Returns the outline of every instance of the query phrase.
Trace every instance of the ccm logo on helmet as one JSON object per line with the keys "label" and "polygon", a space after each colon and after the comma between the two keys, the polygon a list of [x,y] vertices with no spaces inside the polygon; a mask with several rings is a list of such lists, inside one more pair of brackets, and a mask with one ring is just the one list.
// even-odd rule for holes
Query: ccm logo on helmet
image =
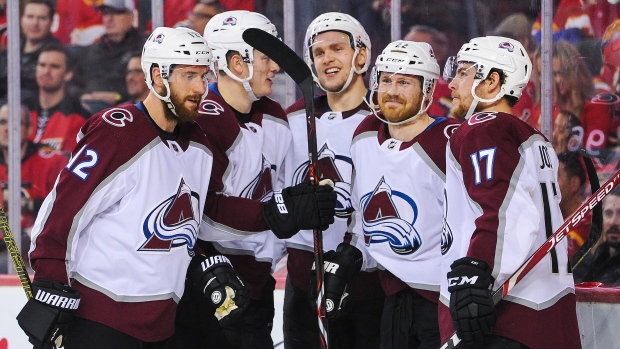
{"label": "ccm logo on helmet", "polygon": [[223,21],[223,25],[231,25],[233,26],[237,24],[237,19],[234,17],[230,16]]}
{"label": "ccm logo on helmet", "polygon": [[513,52],[514,50],[514,45],[512,43],[508,42],[503,42],[499,44],[499,48],[502,48],[508,50],[509,52]]}
{"label": "ccm logo on helmet", "polygon": [[397,62],[402,62],[406,61],[404,59],[390,58],[386,58],[386,61]]}
{"label": "ccm logo on helmet", "polygon": [[196,51],[196,54],[199,55],[205,55],[209,53],[206,51]]}

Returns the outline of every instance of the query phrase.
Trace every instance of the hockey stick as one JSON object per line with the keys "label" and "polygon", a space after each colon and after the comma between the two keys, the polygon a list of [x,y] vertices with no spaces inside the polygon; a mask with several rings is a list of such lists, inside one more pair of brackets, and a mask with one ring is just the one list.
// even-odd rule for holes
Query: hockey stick
{"label": "hockey stick", "polygon": [[[583,259],[583,258],[596,242],[600,239],[602,232],[602,203],[598,203],[592,211],[593,216],[592,221],[592,226],[590,230],[590,233],[585,241],[570,259],[571,270],[574,270]],[[593,192],[597,191],[600,187],[596,170],[592,161],[588,155],[586,150],[582,149],[580,153],[584,161],[589,179],[592,193]]]}
{"label": "hockey stick", "polygon": [[[527,274],[532,269],[553,249],[555,245],[563,239],[586,215],[590,211],[605,198],[609,192],[617,186],[620,181],[620,171],[617,171],[613,176],[574,212],[520,267],[497,289],[491,294],[495,305],[512,290],[518,282],[522,280]],[[461,341],[456,332],[439,348],[442,349],[453,349]]]}
{"label": "hockey stick", "polygon": [[31,283],[25,263],[21,255],[13,234],[8,223],[8,220],[4,211],[0,205],[0,228],[5,243],[9,252],[12,263],[15,268],[23,288],[26,294],[27,299],[33,298],[32,287]]}
{"label": "hockey stick", "polygon": [[[265,31],[254,28],[248,28],[242,35],[244,41],[267,56],[279,65],[281,69],[289,75],[301,89],[305,105],[308,144],[309,166],[308,170],[311,184],[318,185],[318,171],[317,160],[318,160],[316,135],[315,112],[313,100],[314,96],[314,83],[310,69],[306,64],[296,53],[280,40]],[[314,246],[314,256],[316,269],[317,293],[316,303],[321,344],[322,348],[328,348],[328,327],[326,313],[324,287],[323,283],[324,275],[323,263],[323,246],[321,230],[313,230]]]}

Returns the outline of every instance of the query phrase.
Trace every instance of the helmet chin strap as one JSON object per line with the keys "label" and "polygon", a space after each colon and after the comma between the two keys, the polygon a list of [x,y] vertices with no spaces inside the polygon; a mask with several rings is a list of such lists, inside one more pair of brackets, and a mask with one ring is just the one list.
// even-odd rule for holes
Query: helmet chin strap
{"label": "helmet chin strap", "polygon": [[505,91],[503,85],[500,90],[496,96],[490,99],[484,99],[480,98],[476,95],[475,90],[482,80],[475,80],[472,86],[471,91],[473,98],[472,104],[471,104],[469,109],[465,116],[465,120],[468,120],[473,114],[479,102],[488,103],[492,103],[499,100],[505,95]]}
{"label": "helmet chin strap", "polygon": [[243,79],[238,77],[229,70],[227,66],[223,67],[224,72],[232,79],[242,83],[243,86],[251,101],[254,102],[258,100],[258,99],[253,92],[249,82],[252,79],[253,75],[253,65],[250,63],[248,63],[249,72],[249,76]]}
{"label": "helmet chin strap", "polygon": [[167,92],[166,96],[162,96],[155,91],[155,89],[152,89],[152,91],[157,98],[163,101],[168,108],[173,114],[174,116],[178,117],[174,106],[171,100],[170,95],[171,97],[171,92],[168,80],[163,78],[163,82]]}

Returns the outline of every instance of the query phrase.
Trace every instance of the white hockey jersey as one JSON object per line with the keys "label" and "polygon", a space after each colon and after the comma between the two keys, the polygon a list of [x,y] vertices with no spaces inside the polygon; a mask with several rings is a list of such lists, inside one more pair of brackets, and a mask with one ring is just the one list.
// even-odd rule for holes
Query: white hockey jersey
{"label": "white hockey jersey", "polygon": [[[442,240],[443,254],[440,305],[440,327],[444,341],[453,331],[449,310],[449,295],[446,275],[453,261],[466,256],[482,259],[490,266],[495,282],[492,288],[496,289],[564,222],[558,205],[561,199],[557,179],[558,160],[551,145],[542,134],[514,116],[497,112],[477,113],[458,128],[450,138],[447,150],[445,219]],[[492,332],[518,341],[533,349],[552,348],[580,348],[579,331],[577,327],[573,279],[569,271],[566,240],[563,240],[515,286],[497,306],[499,319]]]}
{"label": "white hockey jersey", "polygon": [[176,304],[184,292],[185,274],[191,258],[196,239],[200,238],[199,227],[210,182],[213,158],[209,143],[199,126],[194,123],[179,124],[175,134],[165,133],[156,127],[140,102],[139,107],[129,104],[106,110],[91,117],[81,130],[80,138],[70,161],[61,172],[54,188],[45,200],[33,228],[30,256],[37,278],[71,284],[81,295],[81,303],[76,315],[111,327],[145,341],[160,341],[173,335]]}
{"label": "white hockey jersey", "polygon": [[[450,134],[459,124],[455,119],[438,118],[425,130],[409,142],[403,142],[391,137],[387,125],[371,114],[358,127],[351,146],[351,154],[355,170],[351,198],[354,210],[354,217],[349,228],[355,235],[353,243],[365,254],[363,269],[374,267],[375,260],[381,269],[386,269],[414,289],[439,292],[441,254],[439,249],[442,227],[441,221],[443,209],[445,172],[445,147]],[[393,293],[386,289],[387,294]]]}
{"label": "white hockey jersey", "polygon": [[[198,121],[214,146],[219,148],[227,155],[227,159],[215,159],[219,163],[227,163],[222,180],[224,186],[223,197],[218,198],[218,206],[227,201],[232,201],[234,205],[229,212],[218,210],[222,214],[204,216],[206,223],[201,228],[218,251],[227,255],[237,270],[249,285],[252,298],[260,298],[260,291],[270,274],[275,271],[276,264],[285,253],[284,241],[277,238],[268,228],[262,220],[262,204],[272,198],[273,189],[283,189],[284,175],[284,158],[291,144],[291,133],[282,106],[265,96],[253,103],[247,122],[241,122],[237,117],[234,110],[220,95],[216,84],[209,86],[209,93],[201,105]],[[251,256],[255,261],[264,263],[256,263],[242,256]],[[244,219],[248,224],[244,228]]]}
{"label": "white hockey jersey", "polygon": [[[323,251],[335,250],[345,237],[352,210],[352,206],[350,198],[352,167],[350,152],[351,140],[356,129],[365,117],[371,113],[363,101],[357,108],[343,112],[331,111],[327,103],[327,96],[323,95],[314,98],[315,107],[319,178],[331,178],[335,184],[334,190],[337,195],[337,201],[335,221],[323,234]],[[303,100],[300,100],[287,109],[289,122],[293,136],[293,144],[287,155],[285,169],[285,186],[294,185],[308,180],[308,147],[307,126]],[[288,263],[288,277],[295,286],[306,291],[310,284],[310,270],[313,263],[313,231],[303,230],[291,238],[286,240],[286,246],[289,254]],[[376,273],[364,273],[348,285],[353,298],[369,297],[365,299],[383,296]]]}

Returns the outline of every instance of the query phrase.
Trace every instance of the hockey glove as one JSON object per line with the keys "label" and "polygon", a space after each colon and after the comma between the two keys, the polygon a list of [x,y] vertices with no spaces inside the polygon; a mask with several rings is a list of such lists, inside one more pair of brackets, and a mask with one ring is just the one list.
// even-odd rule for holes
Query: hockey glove
{"label": "hockey glove", "polygon": [[71,287],[52,281],[38,280],[34,280],[32,287],[34,298],[28,300],[28,301],[17,317],[18,324],[28,336],[35,349],[48,349],[55,348],[55,341],[61,336],[65,335],[72,324],[73,314],[79,305],[80,299],[79,293]]}
{"label": "hockey glove", "polygon": [[192,282],[199,286],[205,297],[210,299],[209,303],[215,310],[215,316],[223,327],[231,323],[239,318],[247,306],[249,297],[249,292],[247,287],[234,269],[228,258],[222,255],[215,255],[207,257],[202,254],[192,261],[193,266],[190,266]]}
{"label": "hockey glove", "polygon": [[[362,253],[354,246],[342,243],[337,247],[336,251],[331,250],[325,253],[323,257],[324,261],[324,289],[326,301],[326,312],[328,319],[333,321],[342,317],[349,309],[347,306],[349,299],[349,295],[346,291],[347,284],[360,272],[363,260]],[[312,269],[311,288],[311,294],[316,296],[316,271],[314,263]]]}
{"label": "hockey glove", "polygon": [[494,280],[486,263],[478,259],[465,257],[452,262],[451,271],[447,273],[448,281],[448,290],[450,294],[450,311],[453,323],[459,337],[465,342],[468,347],[475,348],[482,347],[485,335],[490,333],[491,327],[495,325],[497,318],[491,290]]}
{"label": "hockey glove", "polygon": [[272,198],[263,206],[263,216],[268,226],[278,238],[283,239],[290,238],[301,230],[308,229],[315,229],[326,230],[334,221],[335,211],[337,196],[333,189],[333,185],[319,185],[315,186],[308,183],[302,183],[291,187],[288,187],[280,191],[275,191]]}

